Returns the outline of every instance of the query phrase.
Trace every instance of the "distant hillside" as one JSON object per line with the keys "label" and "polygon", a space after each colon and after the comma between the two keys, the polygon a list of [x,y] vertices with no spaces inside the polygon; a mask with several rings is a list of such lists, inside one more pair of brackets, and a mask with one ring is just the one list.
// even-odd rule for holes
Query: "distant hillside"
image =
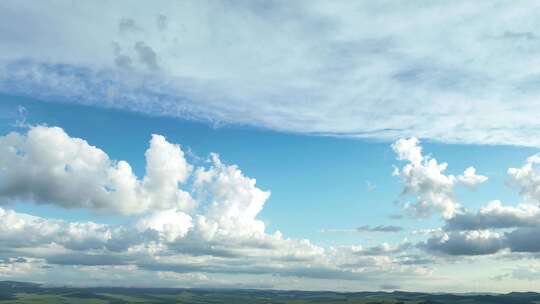
{"label": "distant hillside", "polygon": [[41,286],[40,284],[34,283],[25,282],[13,281],[0,281],[0,288],[36,288]]}
{"label": "distant hillside", "polygon": [[48,287],[33,283],[10,281],[0,281],[0,304],[61,303],[114,304],[129,303],[153,303],[157,304],[174,303],[205,304],[209,303],[218,304],[222,303],[289,304],[327,303],[386,304],[506,304],[535,304],[540,303],[540,294],[532,292],[516,292],[498,295],[476,294],[436,294],[398,291],[394,292],[356,292],[346,293],[323,291],[289,291],[267,290],[195,289],[169,288],[136,288],[102,287],[83,288],[67,287]]}

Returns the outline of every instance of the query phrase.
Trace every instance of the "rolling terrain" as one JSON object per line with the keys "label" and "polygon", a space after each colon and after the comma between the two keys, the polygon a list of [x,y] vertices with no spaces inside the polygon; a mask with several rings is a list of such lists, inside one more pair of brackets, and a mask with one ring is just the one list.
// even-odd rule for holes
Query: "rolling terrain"
{"label": "rolling terrain", "polygon": [[52,303],[114,304],[129,303],[178,303],[195,304],[212,303],[216,304],[225,303],[260,303],[293,304],[322,303],[393,304],[447,304],[451,303],[474,304],[527,304],[540,303],[540,294],[531,292],[494,295],[472,295],[435,294],[408,292],[354,292],[349,293],[329,292],[257,290],[201,289],[159,288],[122,288],[108,287],[86,288],[62,287],[47,287],[32,283],[4,281],[0,283],[0,304]]}

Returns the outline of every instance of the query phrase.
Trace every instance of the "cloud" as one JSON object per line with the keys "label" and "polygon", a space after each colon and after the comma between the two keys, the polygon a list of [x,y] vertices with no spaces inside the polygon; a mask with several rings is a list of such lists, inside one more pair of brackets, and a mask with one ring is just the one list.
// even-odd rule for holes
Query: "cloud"
{"label": "cloud", "polygon": [[[258,187],[255,179],[244,175],[238,166],[225,164],[217,154],[211,154],[205,166],[195,168],[188,163],[180,146],[169,142],[163,136],[153,135],[145,155],[146,167],[144,178],[137,178],[130,170],[122,171],[121,166],[129,167],[128,162],[111,160],[105,152],[81,139],[72,137],[57,127],[33,126],[24,134],[13,132],[0,138],[1,193],[5,202],[30,198],[38,203],[51,203],[68,208],[78,207],[98,211],[133,215],[130,222],[115,225],[47,219],[0,208],[0,261],[15,273],[27,274],[37,267],[43,272],[55,271],[54,265],[65,267],[134,267],[137,272],[205,274],[213,282],[212,275],[238,276],[262,276],[273,274],[281,279],[292,278],[371,281],[379,287],[389,276],[410,278],[429,273],[429,269],[448,256],[475,256],[505,253],[531,256],[540,252],[538,206],[526,203],[515,206],[505,206],[499,201],[494,201],[474,212],[459,207],[456,200],[453,215],[444,218],[445,227],[430,231],[427,240],[416,243],[406,240],[396,244],[384,243],[368,246],[321,247],[307,240],[285,238],[279,231],[268,232],[263,221],[258,218],[271,193]],[[433,157],[424,155],[417,139],[406,139],[393,146],[398,157],[409,162],[399,171],[401,177],[408,170],[413,178],[404,180],[420,195],[442,189],[447,197],[452,197],[453,187],[458,184],[471,185],[470,179],[478,180],[476,172],[467,169],[463,175],[444,175],[442,166]],[[389,225],[364,225],[350,231],[381,233],[402,232],[402,227]],[[118,201],[112,199],[97,201],[93,189],[103,189],[108,193],[116,191],[130,199]],[[72,192],[60,192],[64,184],[79,190],[76,197]],[[451,181],[450,187],[439,187],[440,180]],[[58,193],[52,194],[41,191],[55,187]],[[527,178],[533,182],[531,172],[525,170]],[[138,210],[124,204],[132,204],[139,203]],[[69,180],[62,174],[74,174]],[[79,180],[78,175],[88,179]],[[462,182],[460,176],[468,177]]]}
{"label": "cloud", "polygon": [[486,230],[482,231],[472,231],[453,233],[445,233],[440,237],[435,237],[429,238],[426,242],[421,244],[421,247],[429,251],[442,253],[450,255],[483,255],[495,253],[505,248],[504,236],[500,234]]}
{"label": "cloud", "polygon": [[505,234],[508,246],[512,251],[517,252],[540,252],[540,227],[526,227],[524,228],[519,228]]}
{"label": "cloud", "polygon": [[158,14],[157,19],[156,17],[156,22],[158,29],[162,31],[167,30],[168,26],[168,21],[167,16],[166,16],[162,14]]}
{"label": "cloud", "polygon": [[140,62],[150,70],[158,70],[159,68],[157,55],[156,54],[152,48],[141,41],[139,41],[135,43],[134,48],[138,56]]}
{"label": "cloud", "polygon": [[132,59],[128,56],[119,54],[115,59],[115,63],[118,67],[127,69],[131,68],[132,64]]}
{"label": "cloud", "polygon": [[[281,234],[266,235],[264,223],[256,218],[271,193],[257,188],[255,179],[245,177],[237,166],[223,164],[217,154],[212,154],[210,168],[199,167],[193,173],[193,167],[187,162],[179,145],[169,143],[162,135],[152,135],[150,146],[145,153],[146,163],[146,175],[141,179],[135,177],[128,162],[111,160],[105,152],[81,139],[71,137],[58,127],[35,126],[25,134],[14,132],[0,138],[0,155],[1,175],[0,194],[4,202],[23,201],[54,204],[66,208],[86,208],[94,211],[127,214],[146,214],[136,224],[138,231],[155,230],[170,242],[184,237],[191,232],[189,237],[209,241],[218,240],[236,245],[273,248],[272,242],[281,240]],[[180,189],[180,184],[191,190],[192,194]],[[186,183],[190,177],[194,180],[190,185]]]}
{"label": "cloud", "polygon": [[506,250],[512,253],[536,253],[540,252],[540,227],[522,227],[503,233],[490,230],[476,230],[453,232],[445,232],[438,236],[433,236],[426,241],[419,244],[419,247],[428,251],[438,253],[442,253],[448,255],[483,255],[494,254]]}
{"label": "cloud", "polygon": [[412,243],[406,240],[405,240],[400,243],[396,245],[392,245],[387,243],[382,243],[382,244],[366,248],[360,248],[355,250],[355,254],[362,255],[370,256],[377,255],[382,255],[395,254],[400,253],[409,249],[412,247]]}
{"label": "cloud", "polygon": [[398,232],[403,231],[403,228],[399,226],[387,225],[380,225],[372,227],[368,225],[363,225],[365,226],[361,226],[356,229],[359,232]]}
{"label": "cloud", "polygon": [[28,127],[27,118],[28,114],[28,110],[23,106],[22,105],[18,105],[17,108],[17,118],[15,122],[14,126],[20,128],[26,128]]}
{"label": "cloud", "polygon": [[29,129],[26,134],[13,133],[0,137],[0,178],[2,182],[0,186],[0,197],[3,202],[18,201],[32,201],[36,203],[54,204],[67,208],[86,208],[100,212],[112,212],[124,214],[137,214],[148,210],[178,208],[187,209],[193,206],[193,201],[188,193],[178,188],[180,184],[185,182],[192,168],[186,161],[180,146],[168,143],[163,136],[153,135],[148,149],[145,154],[147,162],[146,175],[143,179],[138,179],[133,173],[130,165],[125,161],[112,161],[105,152],[78,138],[71,137],[60,128],[54,127],[37,126]]}
{"label": "cloud", "polygon": [[538,39],[538,36],[532,32],[514,32],[508,31],[510,32],[506,32],[503,34],[503,38],[512,39],[522,39],[533,40]]}
{"label": "cloud", "polygon": [[[211,220],[228,229],[240,235],[258,235],[263,233],[264,229],[264,222],[255,219],[257,215],[262,209],[265,202],[270,196],[270,192],[263,191],[256,187],[256,179],[246,178],[236,166],[226,166],[220,160],[217,154],[212,154],[212,160],[213,166],[207,170],[200,168],[195,172],[194,188],[200,196],[209,197],[206,219],[201,219],[201,221]],[[209,226],[205,233],[214,234],[216,231]]]}
{"label": "cloud", "polygon": [[510,184],[519,188],[521,195],[528,199],[535,201],[536,203],[540,203],[540,170],[537,166],[540,162],[540,154],[535,154],[527,159],[525,164],[520,168],[510,168],[506,171],[511,178]]}
{"label": "cloud", "polygon": [[477,212],[460,211],[451,218],[446,219],[446,224],[442,229],[433,232],[431,237],[425,242],[421,242],[419,246],[427,251],[436,252],[452,255],[480,255],[493,254],[505,250],[514,253],[540,253],[540,233],[539,208],[535,205],[522,204],[515,207],[502,205],[500,201],[492,201]]}
{"label": "cloud", "polygon": [[[133,266],[137,269],[158,272],[222,274],[235,275],[241,274],[260,275],[270,274],[285,277],[294,277],[343,280],[372,280],[379,282],[384,275],[415,276],[414,271],[415,265],[406,265],[406,269],[394,264],[387,256],[399,253],[411,248],[411,243],[405,242],[395,245],[385,244],[364,249],[344,247],[325,250],[305,240],[295,240],[282,238],[280,234],[268,235],[263,232],[259,235],[247,235],[218,224],[214,235],[205,238],[199,231],[208,228],[199,222],[190,223],[189,218],[181,213],[166,212],[142,217],[137,223],[116,226],[99,224],[91,222],[69,222],[61,220],[45,219],[0,208],[0,254],[11,256],[3,262],[13,264],[29,259],[39,259],[43,261],[42,266],[58,265],[84,267],[112,266]],[[220,254],[220,248],[235,254]],[[259,246],[263,242],[271,242],[273,246]],[[54,271],[54,267],[41,268]],[[209,248],[204,252],[198,250],[202,248]],[[187,227],[182,231],[178,231],[182,227]]]}
{"label": "cloud", "polygon": [[358,227],[355,229],[321,229],[320,232],[325,233],[395,233],[400,232],[404,230],[403,227],[391,225],[380,225],[374,226],[365,225]]}
{"label": "cloud", "polygon": [[460,183],[469,187],[473,188],[477,185],[481,184],[487,181],[488,177],[481,175],[477,175],[476,173],[476,169],[473,167],[468,167],[464,172],[463,174],[458,176],[457,179]]}
{"label": "cloud", "polygon": [[150,229],[154,230],[164,235],[165,240],[171,242],[179,238],[185,237],[189,230],[193,227],[192,218],[186,214],[173,209],[169,210],[157,211],[147,217],[140,220],[137,224],[137,229],[140,231],[144,231]]}
{"label": "cloud", "polygon": [[[392,140],[413,135],[441,142],[539,146],[537,116],[539,109],[538,75],[530,62],[536,62],[539,22],[537,5],[526,2],[499,4],[457,1],[432,4],[307,1],[261,3],[255,2],[228,3],[216,2],[180,3],[172,1],[159,1],[127,10],[125,1],[110,3],[105,14],[100,5],[91,2],[74,6],[66,0],[53,5],[23,1],[3,1],[0,11],[0,34],[4,46],[0,53],[0,92],[48,100],[115,108],[149,114],[255,126],[281,131]],[[122,67],[130,65],[128,58],[144,67],[125,74]],[[120,58],[110,46],[116,41],[124,52]]]}
{"label": "cloud", "polygon": [[395,169],[394,175],[399,176],[404,183],[403,195],[408,195],[413,196],[417,199],[415,203],[407,205],[407,209],[411,211],[415,215],[421,217],[426,217],[431,215],[435,211],[441,212],[444,218],[452,218],[459,208],[453,192],[455,185],[459,183],[469,186],[474,186],[488,180],[485,176],[477,175],[474,167],[467,168],[463,174],[457,177],[453,175],[445,175],[444,172],[448,167],[448,163],[438,163],[436,159],[429,156],[422,155],[422,149],[417,138],[412,138],[406,139],[400,139],[393,143],[392,148],[397,155],[397,159],[409,162],[401,169]]}
{"label": "cloud", "polygon": [[[526,202],[515,206],[505,206],[498,200],[492,201],[475,212],[470,211],[459,207],[451,216],[445,217],[445,226],[433,232],[433,236],[426,241],[419,244],[420,247],[432,252],[437,252],[452,255],[479,255],[492,254],[506,250],[514,254],[519,253],[540,253],[540,240],[538,236],[540,232],[540,208],[538,207],[540,188],[539,178],[540,174],[536,165],[540,162],[540,158],[537,154],[527,158],[526,162],[521,168],[508,168],[508,173],[511,178],[510,184],[520,189],[520,193]],[[474,170],[467,169],[463,176],[459,176],[464,184],[469,186],[486,179],[478,178]]]}
{"label": "cloud", "polygon": [[[395,245],[385,243],[369,247],[351,246],[325,248],[314,244],[310,240],[285,238],[280,231],[270,233],[258,217],[271,193],[257,187],[256,180],[247,176],[235,165],[227,165],[215,154],[211,154],[207,166],[194,168],[187,162],[180,145],[169,143],[163,136],[153,135],[145,155],[146,171],[143,178],[135,177],[128,162],[111,160],[105,152],[81,139],[71,137],[59,127],[33,126],[24,134],[13,132],[0,138],[0,191],[4,202],[16,201],[54,204],[66,208],[84,208],[94,211],[130,215],[123,224],[102,224],[90,221],[82,222],[43,218],[0,207],[0,264],[10,264],[4,268],[12,269],[14,278],[29,276],[33,269],[40,268],[34,273],[45,276],[61,270],[62,277],[71,272],[95,271],[100,267],[114,267],[144,276],[166,272],[208,276],[209,285],[219,286],[210,276],[272,276],[281,278],[328,279],[348,281],[369,279],[372,284],[383,284],[385,276],[414,277],[421,275],[416,269],[424,266],[403,264],[393,260],[392,256],[416,249],[407,240]],[[377,226],[369,229],[373,231],[398,231],[395,226]]]}
{"label": "cloud", "polygon": [[507,274],[506,277],[509,277],[520,280],[535,281],[539,279],[540,279],[540,266],[539,268],[537,264],[536,265],[532,264],[534,265],[530,265],[527,267],[520,267],[516,268],[511,271],[511,274]]}
{"label": "cloud", "polygon": [[118,28],[120,32],[120,33],[125,34],[125,33],[141,31],[143,29],[137,25],[135,20],[130,18],[121,18],[118,24]]}
{"label": "cloud", "polygon": [[400,139],[393,143],[392,146],[393,151],[397,154],[397,160],[409,161],[412,165],[420,165],[424,158],[422,154],[422,148],[419,144],[420,142],[416,137],[412,137],[407,139]]}
{"label": "cloud", "polygon": [[514,255],[518,253],[540,253],[540,239],[536,236],[540,235],[540,208],[538,208],[540,183],[538,183],[540,172],[535,165],[540,163],[540,157],[536,155],[531,156],[521,168],[509,168],[508,172],[513,186],[517,186],[526,202],[513,206],[504,206],[501,201],[497,200],[492,201],[475,212],[460,206],[454,197],[453,189],[456,184],[472,187],[487,181],[487,177],[476,174],[474,167],[467,168],[463,174],[456,177],[452,175],[444,175],[443,171],[448,167],[446,163],[439,164],[433,157],[423,155],[419,142],[416,138],[397,140],[392,146],[399,159],[410,162],[401,169],[396,168],[394,174],[402,178],[404,185],[403,193],[416,196],[417,202],[406,206],[409,210],[413,210],[417,215],[428,214],[432,210],[442,211],[445,226],[435,229],[413,231],[414,235],[430,235],[429,239],[417,243],[418,247],[432,253],[454,256],[466,256],[487,255],[506,251]]}
{"label": "cloud", "polygon": [[471,230],[494,229],[508,228],[523,227],[540,226],[540,207],[533,205],[520,205],[516,207],[507,206],[503,206],[500,201],[493,201],[480,209],[477,213],[465,212],[456,214],[454,217],[447,219],[445,229],[448,230]]}
{"label": "cloud", "polygon": [[434,265],[438,262],[437,261],[431,257],[423,255],[415,254],[411,255],[411,254],[407,255],[402,255],[398,257],[397,258],[399,263],[403,265]]}
{"label": "cloud", "polygon": [[539,209],[537,205],[521,204],[515,207],[511,206],[503,206],[500,201],[492,201],[475,213],[465,210],[460,210],[451,217],[445,219],[446,225],[442,228],[430,232],[431,236],[427,241],[419,243],[419,247],[429,252],[440,253],[447,255],[485,255],[494,254],[505,250],[512,253],[540,253],[540,240],[538,236],[540,232]]}
{"label": "cloud", "polygon": [[132,234],[135,230],[127,231],[125,227],[111,227],[104,225],[91,222],[79,222],[71,223],[60,220],[53,220],[45,219],[0,208],[0,242],[4,250],[8,250],[20,248],[31,248],[57,244],[68,250],[82,251],[101,250],[108,250],[114,252],[123,251],[132,246],[151,239],[155,235],[140,233]]}

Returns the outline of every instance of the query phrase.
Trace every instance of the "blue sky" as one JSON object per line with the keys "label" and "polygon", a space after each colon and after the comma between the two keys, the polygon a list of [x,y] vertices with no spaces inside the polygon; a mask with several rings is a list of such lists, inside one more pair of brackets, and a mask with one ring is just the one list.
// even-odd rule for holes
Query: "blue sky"
{"label": "blue sky", "polygon": [[487,291],[536,290],[540,274],[538,231],[540,224],[540,176],[537,133],[538,93],[538,20],[532,3],[455,2],[451,4],[399,3],[393,2],[261,1],[161,2],[151,7],[134,7],[120,1],[89,3],[9,1],[0,4],[0,38],[6,47],[0,51],[0,239],[0,278],[38,281],[53,284],[76,280],[83,285],[137,285],[362,290],[380,290],[390,279],[398,289],[434,291]]}
{"label": "blue sky", "polygon": [[[203,163],[211,152],[218,152],[224,161],[238,165],[247,176],[257,177],[257,183],[262,189],[271,190],[272,195],[260,216],[271,230],[280,229],[292,237],[300,238],[304,237],[331,245],[341,245],[363,238],[360,234],[319,233],[325,229],[353,229],[362,225],[377,225],[381,223],[400,225],[403,221],[392,220],[391,216],[402,212],[396,202],[400,200],[401,186],[399,179],[392,177],[393,167],[400,164],[390,146],[392,142],[343,138],[299,135],[231,125],[216,127],[204,123],[158,117],[153,117],[121,111],[98,109],[83,106],[48,103],[22,97],[2,96],[4,112],[13,114],[2,125],[3,133],[21,129],[14,126],[21,117],[30,125],[41,124],[61,127],[72,136],[83,138],[92,144],[106,151],[112,158],[129,161],[137,175],[144,175],[144,154],[151,134],[156,133],[166,136],[171,142],[180,143],[195,155],[195,161]],[[495,199],[512,202],[518,201],[519,197],[516,192],[505,186],[507,168],[520,165],[527,157],[535,153],[537,149],[508,146],[451,145],[426,142],[422,145],[426,151],[451,164],[449,171],[456,175],[472,164],[481,172],[490,176],[490,182],[475,191],[460,190],[458,194],[471,208],[482,206],[485,202]],[[408,222],[409,229],[430,228],[437,223],[413,220]],[[92,215],[82,210],[69,210],[74,220],[88,219]],[[19,205],[20,210],[32,210],[35,206]],[[23,106],[25,110],[24,116],[20,116],[18,106]],[[123,221],[105,217],[103,221]],[[60,209],[53,212],[67,213]]]}

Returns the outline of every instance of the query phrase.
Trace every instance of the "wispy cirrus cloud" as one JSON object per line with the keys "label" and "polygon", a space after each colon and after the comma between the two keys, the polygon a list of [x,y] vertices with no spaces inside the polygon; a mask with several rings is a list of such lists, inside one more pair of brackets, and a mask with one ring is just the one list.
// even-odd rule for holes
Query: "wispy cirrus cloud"
{"label": "wispy cirrus cloud", "polygon": [[520,1],[506,4],[459,2],[426,4],[418,2],[394,3],[305,1],[235,2],[183,2],[165,1],[133,7],[121,1],[107,4],[107,12],[103,12],[101,3],[93,2],[72,6],[69,1],[50,3],[24,1],[3,1],[0,5],[0,33],[4,47],[0,52],[0,91],[7,94],[26,95],[46,100],[118,108],[150,114],[263,127],[281,131],[384,139],[411,136],[446,142],[540,146],[535,136],[539,130],[535,114],[540,110],[536,51],[540,46],[538,4]]}
{"label": "wispy cirrus cloud", "polygon": [[404,230],[402,226],[388,225],[379,225],[373,226],[367,225],[363,225],[353,229],[341,229],[335,228],[323,229],[319,230],[324,233],[393,233],[400,232]]}

